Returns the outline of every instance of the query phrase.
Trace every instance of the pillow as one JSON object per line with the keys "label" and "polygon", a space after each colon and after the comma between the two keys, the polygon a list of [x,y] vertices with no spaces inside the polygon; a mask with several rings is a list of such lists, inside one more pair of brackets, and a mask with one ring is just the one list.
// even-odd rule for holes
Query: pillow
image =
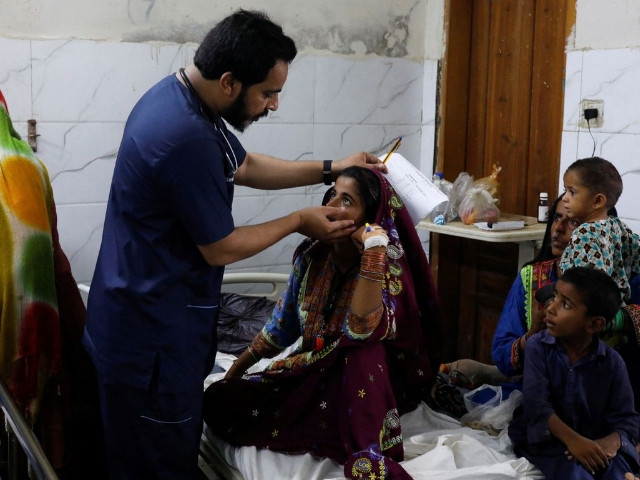
{"label": "pillow", "polygon": [[231,354],[238,355],[248,347],[257,333],[261,331],[262,327],[271,316],[276,302],[265,297],[251,296],[233,293],[223,292],[220,299],[219,316],[217,331],[218,345],[218,351]]}

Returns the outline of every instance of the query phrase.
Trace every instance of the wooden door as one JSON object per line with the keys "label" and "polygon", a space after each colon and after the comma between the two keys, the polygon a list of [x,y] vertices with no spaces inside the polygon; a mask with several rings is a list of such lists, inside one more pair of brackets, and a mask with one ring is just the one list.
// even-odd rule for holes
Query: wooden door
{"label": "wooden door", "polygon": [[[446,6],[446,51],[442,67],[439,111],[437,169],[444,172],[445,178],[453,181],[461,171],[469,172],[476,179],[490,174],[495,163],[502,166],[499,208],[504,212],[536,216],[539,191],[556,192],[560,155],[564,93],[565,44],[569,25],[575,23],[575,0],[448,0]],[[491,364],[490,350],[492,337],[510,286],[519,268],[516,244],[497,244],[432,235],[431,255],[447,326],[446,358],[472,358]]]}

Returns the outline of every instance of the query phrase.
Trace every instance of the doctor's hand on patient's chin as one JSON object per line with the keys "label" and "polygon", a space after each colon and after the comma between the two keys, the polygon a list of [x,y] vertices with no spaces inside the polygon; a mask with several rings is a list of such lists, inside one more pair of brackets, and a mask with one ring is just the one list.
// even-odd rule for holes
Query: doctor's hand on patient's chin
{"label": "doctor's hand on patient's chin", "polygon": [[320,206],[322,207],[311,207],[298,211],[299,219],[300,223],[296,231],[304,235],[314,239],[326,241],[334,241],[343,239],[351,235],[357,229],[352,219],[346,219],[342,218],[344,214],[344,208],[336,207]]}
{"label": "doctor's hand on patient's chin", "polygon": [[379,170],[384,173],[388,172],[387,168],[377,156],[367,152],[359,152],[334,162],[333,171],[338,173],[350,166],[356,166],[375,169]]}

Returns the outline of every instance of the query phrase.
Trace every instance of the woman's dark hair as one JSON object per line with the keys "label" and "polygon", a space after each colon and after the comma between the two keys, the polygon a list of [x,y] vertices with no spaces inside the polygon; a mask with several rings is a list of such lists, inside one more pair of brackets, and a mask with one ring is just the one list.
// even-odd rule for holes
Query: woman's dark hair
{"label": "woman's dark hair", "polygon": [[[364,204],[365,210],[365,221],[373,223],[375,220],[381,197],[381,188],[379,178],[368,168],[352,166],[347,168],[340,173],[339,177],[345,176],[354,179],[358,186],[358,193]],[[331,187],[324,195],[322,205],[326,205],[330,199],[331,195],[335,187]]]}
{"label": "woman's dark hair", "polygon": [[195,53],[194,63],[204,78],[211,80],[220,78],[225,72],[231,72],[235,78],[241,82],[245,88],[257,83],[264,81],[272,67],[280,60],[289,63],[295,58],[297,51],[294,41],[284,34],[281,27],[273,23],[265,13],[254,11],[239,10],[221,21],[209,31]]}
{"label": "woman's dark hair", "polygon": [[556,257],[552,254],[551,243],[551,231],[555,218],[558,205],[564,194],[563,192],[553,203],[548,212],[547,222],[545,232],[542,243],[542,246],[533,260],[524,264],[524,266],[528,265],[553,259]]}
{"label": "woman's dark hair", "polygon": [[615,206],[622,192],[623,184],[620,174],[614,165],[610,162],[600,157],[590,157],[577,160],[568,167],[566,172],[575,171],[579,177],[582,184],[593,194],[601,193],[605,195],[607,199],[606,207],[609,209]]}
{"label": "woman's dark hair", "polygon": [[572,285],[580,292],[583,301],[587,309],[587,314],[591,316],[603,316],[608,323],[614,319],[622,303],[621,293],[619,287],[611,277],[601,270],[589,267],[574,267],[566,270],[560,279],[561,280]]}

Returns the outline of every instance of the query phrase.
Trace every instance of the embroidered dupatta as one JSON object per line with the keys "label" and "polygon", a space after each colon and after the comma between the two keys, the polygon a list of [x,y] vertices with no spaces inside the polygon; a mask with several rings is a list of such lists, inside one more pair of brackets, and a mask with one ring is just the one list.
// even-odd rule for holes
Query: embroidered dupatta
{"label": "embroidered dupatta", "polygon": [[525,310],[527,329],[528,331],[531,327],[533,315],[532,309],[533,307],[534,295],[538,289],[552,283],[553,273],[557,259],[549,260],[528,265],[522,268],[520,273],[525,293]]}

